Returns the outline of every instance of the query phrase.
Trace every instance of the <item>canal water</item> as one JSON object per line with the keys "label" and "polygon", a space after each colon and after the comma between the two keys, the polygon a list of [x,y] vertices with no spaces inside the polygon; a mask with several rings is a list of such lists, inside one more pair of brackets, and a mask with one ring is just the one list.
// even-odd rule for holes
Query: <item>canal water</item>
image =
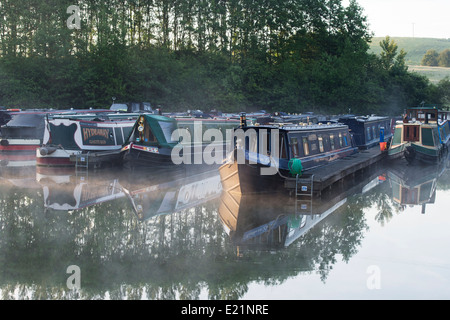
{"label": "canal water", "polygon": [[405,164],[389,165],[385,163],[330,187],[319,198],[297,198],[288,192],[275,194],[271,193],[248,196],[227,193],[222,190],[218,169],[133,172],[122,169],[107,169],[90,172],[30,167],[0,167],[0,299],[30,299],[199,300],[260,300],[339,299],[450,299],[450,167],[448,163],[435,167],[410,167]]}

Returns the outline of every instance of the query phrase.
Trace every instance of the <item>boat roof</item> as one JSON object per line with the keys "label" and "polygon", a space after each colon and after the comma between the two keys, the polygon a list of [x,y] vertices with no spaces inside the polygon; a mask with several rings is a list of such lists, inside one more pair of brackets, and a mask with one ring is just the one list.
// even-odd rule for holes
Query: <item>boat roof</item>
{"label": "boat roof", "polygon": [[339,117],[339,121],[354,120],[360,122],[365,122],[382,120],[389,119],[389,117],[388,116],[370,115],[363,116],[361,115],[347,115],[345,116]]}
{"label": "boat roof", "polygon": [[[277,124],[257,125],[248,126],[240,129],[251,129],[249,128],[258,129],[277,129],[285,131],[318,131],[335,129],[348,128],[348,126],[344,124],[338,123],[330,123],[324,124],[320,123],[316,124],[301,124],[279,123],[275,123]],[[237,128],[238,129],[241,127]]]}
{"label": "boat roof", "polygon": [[157,138],[158,142],[161,146],[173,146],[173,143],[167,141],[160,123],[173,123],[176,127],[176,119],[160,115],[152,114],[141,114],[138,118],[133,126],[131,131],[129,135],[126,140],[125,144],[129,143],[130,138],[134,133],[136,128],[139,124],[141,118],[144,118],[145,120],[151,128],[152,132],[155,136]]}

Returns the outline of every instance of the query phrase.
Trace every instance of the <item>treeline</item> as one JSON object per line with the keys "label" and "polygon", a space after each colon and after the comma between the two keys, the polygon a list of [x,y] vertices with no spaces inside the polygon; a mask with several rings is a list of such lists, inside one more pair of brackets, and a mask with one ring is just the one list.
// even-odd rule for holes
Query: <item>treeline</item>
{"label": "treeline", "polygon": [[399,113],[407,106],[425,101],[441,103],[442,90],[417,74],[409,73],[404,63],[404,55],[390,39],[386,39],[382,55],[378,56],[368,52],[371,36],[362,8],[353,0],[345,7],[340,0],[111,0],[101,2],[90,0],[2,0],[0,7],[0,105],[22,107],[88,108],[109,107],[114,96],[119,101],[148,101],[155,105],[161,105],[163,110],[214,109],[225,111],[258,110],[297,112],[309,111],[334,113],[351,111],[357,113]]}
{"label": "treeline", "polygon": [[433,66],[450,67],[450,49],[446,49],[439,53],[435,50],[434,49],[430,49],[429,51],[428,49],[422,60],[421,65],[426,66]]}

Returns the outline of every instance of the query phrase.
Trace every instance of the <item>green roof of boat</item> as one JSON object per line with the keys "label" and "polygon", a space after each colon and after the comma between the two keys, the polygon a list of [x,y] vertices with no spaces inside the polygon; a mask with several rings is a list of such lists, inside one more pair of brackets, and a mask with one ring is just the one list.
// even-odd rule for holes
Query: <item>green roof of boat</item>
{"label": "green roof of boat", "polygon": [[136,128],[139,124],[139,118],[144,117],[146,122],[150,125],[152,132],[155,136],[160,146],[173,147],[177,143],[172,143],[167,141],[163,131],[161,127],[160,122],[174,123],[174,129],[176,129],[176,119],[160,115],[150,114],[143,114],[139,116],[130,133],[126,140],[126,144],[130,142],[130,138],[133,134]]}

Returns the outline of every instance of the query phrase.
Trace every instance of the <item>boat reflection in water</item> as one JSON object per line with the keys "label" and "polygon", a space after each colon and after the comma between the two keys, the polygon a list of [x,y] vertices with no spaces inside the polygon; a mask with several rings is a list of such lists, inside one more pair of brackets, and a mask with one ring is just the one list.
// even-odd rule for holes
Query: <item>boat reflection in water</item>
{"label": "boat reflection in water", "polygon": [[290,197],[278,197],[274,199],[257,195],[243,195],[239,193],[232,193],[224,191],[221,197],[221,204],[219,208],[219,215],[224,226],[233,243],[241,248],[265,249],[280,249],[288,246],[318,223],[324,219],[330,214],[338,210],[342,205],[346,203],[346,198],[342,199],[328,208],[313,205],[314,213],[295,213],[295,205]]}
{"label": "boat reflection in water", "polygon": [[187,169],[183,166],[175,169],[162,169],[157,172],[144,174],[145,172],[136,171],[129,173],[122,183],[123,190],[131,202],[133,209],[139,220],[143,221],[156,216],[171,214],[186,209],[192,208],[215,199],[219,198],[222,191],[222,187],[218,170],[206,167],[193,170]]}
{"label": "boat reflection in water", "polygon": [[385,180],[384,176],[379,174],[380,170],[375,170],[363,177],[356,184],[351,181],[342,181],[320,196],[304,197],[298,197],[280,194],[269,196],[265,194],[246,194],[224,190],[221,196],[221,201],[218,212],[222,223],[231,240],[238,250],[237,254],[241,256],[244,250],[270,250],[287,248],[330,215],[347,210],[347,197],[367,192]]}
{"label": "boat reflection in water", "polygon": [[115,172],[107,171],[79,172],[72,168],[57,168],[37,167],[36,181],[42,188],[45,208],[56,210],[76,210],[118,199],[124,198],[130,201],[132,208],[138,219],[143,221],[155,216],[174,213],[184,209],[190,208],[219,197],[222,190],[218,169],[190,171],[183,168],[155,172],[135,171],[126,171]]}
{"label": "boat reflection in water", "polygon": [[439,178],[447,171],[450,169],[450,162],[448,158],[447,160],[438,165],[426,166],[416,167],[418,166],[400,165],[391,165],[387,171],[387,176],[391,187],[393,203],[397,206],[400,211],[404,210],[406,206],[421,206],[423,215],[426,213],[426,204],[435,204],[436,192]]}
{"label": "boat reflection in water", "polygon": [[79,210],[94,205],[126,197],[123,191],[118,178],[107,172],[97,172],[86,175],[81,174],[72,168],[57,168],[37,167],[36,172],[36,181],[42,186],[44,201],[44,208],[49,209],[65,211],[70,210]]}

